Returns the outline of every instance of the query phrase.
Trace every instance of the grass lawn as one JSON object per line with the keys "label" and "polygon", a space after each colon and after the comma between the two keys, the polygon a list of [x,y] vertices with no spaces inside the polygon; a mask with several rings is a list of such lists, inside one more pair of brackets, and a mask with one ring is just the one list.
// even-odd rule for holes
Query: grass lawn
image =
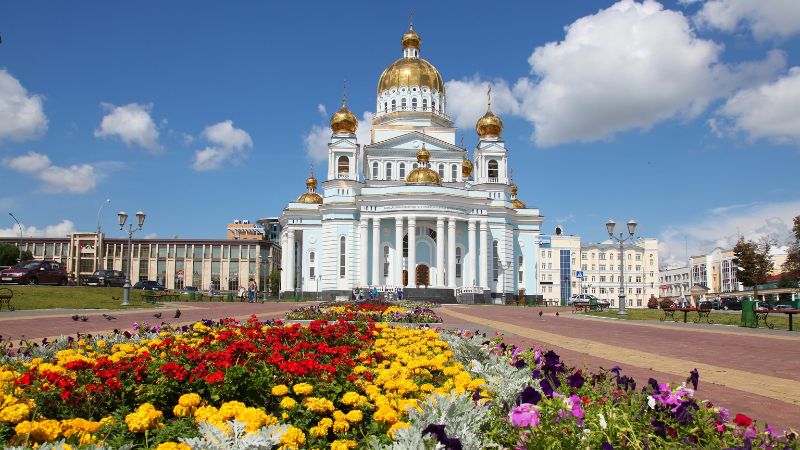
{"label": "grass lawn", "polygon": [[[659,321],[660,318],[664,317],[664,313],[659,309],[639,309],[627,308],[628,316],[618,316],[617,311],[582,313],[590,316],[607,317],[611,317],[628,320],[642,320]],[[712,310],[709,317],[714,324],[731,325],[740,325],[741,319],[741,315],[739,311],[735,311],[732,313],[720,311]],[[775,329],[788,330],[788,316],[781,314],[769,314],[768,322],[774,325]],[[800,317],[796,316],[793,319],[793,327],[796,332],[800,328]],[[696,318],[697,314],[693,312],[689,312],[687,318],[687,322],[691,322]],[[682,321],[683,319],[683,313],[677,310],[675,317]],[[764,328],[763,322],[759,322],[759,327]],[[704,318],[700,323],[706,323]]]}
{"label": "grass lawn", "polygon": [[[12,304],[16,310],[51,309],[124,309],[121,305],[122,301],[123,291],[122,287],[81,287],[71,286],[67,287],[49,286],[24,286],[2,285],[12,290],[14,294]],[[125,308],[149,306],[143,302],[139,291],[131,289],[131,306]]]}

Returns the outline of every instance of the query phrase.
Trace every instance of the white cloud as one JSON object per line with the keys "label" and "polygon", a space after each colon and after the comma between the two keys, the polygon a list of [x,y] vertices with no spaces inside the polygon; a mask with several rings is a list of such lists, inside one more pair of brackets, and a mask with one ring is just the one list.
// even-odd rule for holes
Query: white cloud
{"label": "white cloud", "polygon": [[792,0],[711,0],[705,3],[700,11],[695,15],[694,20],[698,25],[712,27],[723,31],[732,32],[742,27],[750,29],[756,39],[766,39],[772,37],[786,38],[800,31],[800,2]]}
{"label": "white cloud", "polygon": [[247,158],[246,149],[253,147],[253,142],[250,136],[245,130],[234,127],[232,120],[226,120],[222,122],[208,126],[203,131],[202,136],[214,145],[205,148],[201,150],[196,151],[193,163],[193,169],[197,171],[207,171],[220,169],[227,160],[236,165],[242,160]]}
{"label": "white cloud", "polygon": [[88,164],[72,165],[66,167],[54,166],[47,155],[33,152],[6,160],[6,164],[10,169],[33,176],[44,182],[41,191],[48,193],[59,193],[63,192],[78,193],[85,193],[95,188],[97,183],[98,177],[93,166]]}
{"label": "white cloud", "polygon": [[746,132],[753,139],[765,138],[778,143],[789,143],[800,147],[800,66],[791,68],[788,75],[770,83],[765,83],[753,88],[742,90],[729,99],[717,112],[718,120],[712,118],[709,123],[713,131],[721,134],[738,131]]}
{"label": "white cloud", "polygon": [[16,78],[9,74],[6,70],[0,69],[0,140],[7,138],[18,141],[36,138],[45,133],[48,127],[48,121],[43,110],[43,98],[39,95],[29,95],[27,91]]}
{"label": "white cloud", "polygon": [[[29,227],[22,224],[23,236],[32,237],[62,237],[75,232],[74,223],[69,220],[65,219],[58,224],[45,226],[44,228],[38,228],[34,226]],[[19,237],[20,232],[18,227],[15,225],[8,228],[0,228],[0,237]]]}
{"label": "white cloud", "polygon": [[102,106],[108,113],[103,118],[99,127],[94,132],[95,137],[104,137],[117,136],[128,145],[137,145],[155,153],[160,153],[164,149],[158,142],[159,132],[150,114],[152,106],[133,103],[122,106],[116,106],[103,102]]}
{"label": "white cloud", "polygon": [[800,201],[729,205],[711,209],[708,215],[691,223],[669,225],[659,237],[660,258],[668,264],[682,263],[686,261],[684,254],[690,256],[706,253],[717,247],[728,249],[734,246],[740,235],[756,240],[766,235],[777,241],[779,245],[785,245],[791,237],[791,229],[793,218],[800,214]]}
{"label": "white cloud", "polygon": [[493,82],[483,81],[477,75],[469,79],[451,80],[446,83],[447,101],[447,111],[453,118],[456,126],[464,128],[474,127],[477,121],[487,110],[487,87],[492,86],[492,111],[501,116],[505,114],[519,114],[519,103],[505,80],[500,79]]}
{"label": "white cloud", "polygon": [[[328,125],[313,125],[306,135],[303,136],[303,141],[306,148],[306,152],[310,160],[317,162],[326,161],[328,156],[328,145],[332,132]],[[356,137],[360,145],[367,145],[371,143],[371,135],[370,130],[374,113],[370,112],[363,112],[362,119],[358,120],[358,126],[356,132]],[[317,108],[321,115],[326,110],[325,106],[320,104]]]}

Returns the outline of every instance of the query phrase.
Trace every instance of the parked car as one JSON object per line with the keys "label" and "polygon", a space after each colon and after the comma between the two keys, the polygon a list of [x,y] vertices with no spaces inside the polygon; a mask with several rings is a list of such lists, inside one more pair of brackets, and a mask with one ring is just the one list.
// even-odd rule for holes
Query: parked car
{"label": "parked car", "polygon": [[742,303],[740,299],[735,297],[728,297],[726,298],[722,298],[721,302],[721,306],[723,310],[742,310]]}
{"label": "parked car", "polygon": [[712,309],[717,310],[721,309],[721,301],[718,299],[713,299],[709,300],[701,301],[699,307],[702,309]]}
{"label": "parked car", "polygon": [[596,300],[598,299],[594,296],[589,294],[573,294],[567,301],[567,305],[572,306],[574,303],[579,302],[577,303],[585,302],[589,302],[593,299]]}
{"label": "parked car", "polygon": [[135,289],[147,290],[162,291],[167,290],[164,286],[157,281],[149,280],[143,280],[136,283],[133,287]]}
{"label": "parked car", "polygon": [[196,293],[198,292],[198,288],[193,286],[184,286],[180,291],[182,295],[188,295],[193,292]]}
{"label": "parked car", "polygon": [[790,310],[795,309],[789,304],[779,304],[774,307],[775,310]]}
{"label": "parked car", "polygon": [[97,270],[90,276],[85,279],[85,284],[91,286],[116,286],[120,287],[124,286],[126,278],[125,274],[123,272],[115,270]]}
{"label": "parked car", "polygon": [[41,260],[32,260],[20,263],[10,268],[0,271],[0,283],[21,284],[47,284],[66,285],[68,279],[65,267],[60,262]]}
{"label": "parked car", "polygon": [[776,306],[772,303],[768,301],[759,301],[754,304],[754,309],[759,309],[774,310]]}

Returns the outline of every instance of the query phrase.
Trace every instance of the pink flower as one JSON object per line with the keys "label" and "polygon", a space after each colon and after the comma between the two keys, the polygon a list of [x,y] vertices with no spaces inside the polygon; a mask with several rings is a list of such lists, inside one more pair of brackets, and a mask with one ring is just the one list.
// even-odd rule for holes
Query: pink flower
{"label": "pink flower", "polygon": [[509,419],[514,427],[526,427],[530,426],[535,427],[539,425],[539,411],[537,407],[529,403],[524,403],[519,406],[513,408],[509,414]]}

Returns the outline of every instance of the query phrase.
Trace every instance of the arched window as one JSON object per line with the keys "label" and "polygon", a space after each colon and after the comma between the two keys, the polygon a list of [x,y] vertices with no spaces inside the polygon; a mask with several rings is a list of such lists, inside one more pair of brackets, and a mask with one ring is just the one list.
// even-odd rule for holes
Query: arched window
{"label": "arched window", "polygon": [[524,265],[524,260],[522,255],[518,255],[518,282],[520,283],[524,282],[524,271],[523,273]]}
{"label": "arched window", "polygon": [[411,106],[413,111],[416,111],[417,107],[417,98],[412,98],[411,102]]}
{"label": "arched window", "polygon": [[493,264],[492,262],[493,272],[493,279],[495,282],[498,281],[499,271],[499,265],[498,242],[496,239],[492,244],[492,256]]}
{"label": "arched window", "polygon": [[451,167],[451,180],[452,182],[456,182],[457,180],[457,165],[455,164],[454,163]]}
{"label": "arched window", "polygon": [[406,110],[407,104],[406,98],[402,98],[401,101],[401,110]]}
{"label": "arched window", "polygon": [[457,279],[462,278],[462,249],[458,246],[455,251],[456,267],[455,266],[456,273],[456,277]]}
{"label": "arched window", "polygon": [[427,99],[423,99],[422,101],[422,105],[423,111],[427,111],[428,107],[428,104]]}
{"label": "arched window", "polygon": [[341,156],[338,158],[337,167],[338,173],[349,173],[349,158],[346,156]]}
{"label": "arched window", "polygon": [[399,163],[399,178],[402,179],[400,180],[405,179],[406,171],[405,163]]}
{"label": "arched window", "polygon": [[488,163],[488,177],[491,179],[495,179],[499,178],[499,173],[498,162],[495,160],[490,160]]}
{"label": "arched window", "polygon": [[388,112],[388,103],[386,102],[384,102],[384,112]]}
{"label": "arched window", "polygon": [[339,272],[339,276],[341,279],[345,279],[346,269],[346,239],[343,235],[340,239],[340,251]]}
{"label": "arched window", "polygon": [[315,263],[315,252],[310,252],[309,255],[309,275],[310,279],[314,279],[316,278]]}
{"label": "arched window", "polygon": [[378,179],[379,170],[379,166],[377,162],[373,162],[372,169],[372,179]]}
{"label": "arched window", "polygon": [[390,250],[388,245],[384,246],[383,257],[383,277],[385,278],[389,277],[390,269]]}
{"label": "arched window", "polygon": [[438,171],[438,173],[441,179],[445,178],[444,177],[444,164],[439,164]]}
{"label": "arched window", "polygon": [[394,111],[396,110],[396,101],[394,98],[391,102],[391,110]]}
{"label": "arched window", "polygon": [[419,166],[419,164],[417,163],[413,163],[413,169],[417,169]]}
{"label": "arched window", "polygon": [[389,180],[393,179],[392,178],[392,164],[391,162],[387,162],[386,165],[386,173],[385,178]]}

